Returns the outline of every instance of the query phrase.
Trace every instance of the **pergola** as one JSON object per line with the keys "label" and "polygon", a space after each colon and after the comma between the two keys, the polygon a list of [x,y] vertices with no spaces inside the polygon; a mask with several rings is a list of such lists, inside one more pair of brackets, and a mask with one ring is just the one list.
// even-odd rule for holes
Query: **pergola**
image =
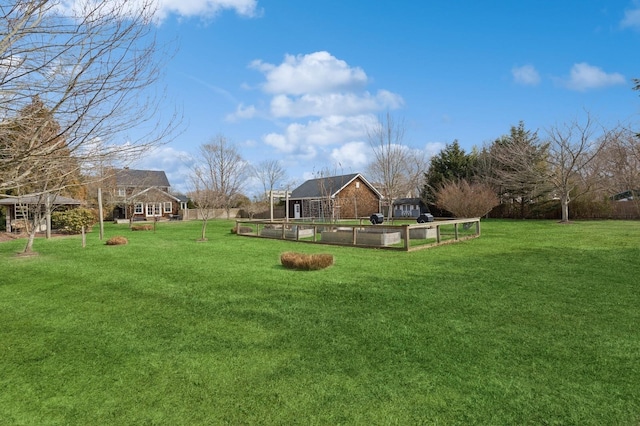
{"label": "pergola", "polygon": [[[41,217],[46,214],[47,223],[40,223],[38,231],[44,231],[50,228],[50,212],[56,206],[76,206],[81,205],[81,201],[67,197],[37,194],[29,194],[23,196],[0,198],[0,206],[5,206],[7,210],[6,221],[6,228],[7,232],[11,232],[16,229],[20,228],[19,221],[29,220],[33,220],[37,214]],[[36,213],[36,208],[40,209]]]}

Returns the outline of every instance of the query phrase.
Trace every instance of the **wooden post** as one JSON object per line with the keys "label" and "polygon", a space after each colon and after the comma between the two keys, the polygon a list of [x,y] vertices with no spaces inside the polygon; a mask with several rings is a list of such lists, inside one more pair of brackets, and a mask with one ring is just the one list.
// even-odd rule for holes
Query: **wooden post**
{"label": "wooden post", "polygon": [[272,223],[274,219],[273,216],[273,191],[271,190],[269,191],[270,207],[270,220]]}
{"label": "wooden post", "polygon": [[458,238],[458,223],[455,223],[454,226],[454,238],[457,242]]}
{"label": "wooden post", "polygon": [[436,225],[436,242],[439,243],[441,242],[440,226],[438,225]]}
{"label": "wooden post", "polygon": [[354,227],[352,229],[352,244],[355,245],[356,245],[357,241],[357,229],[358,228]]}
{"label": "wooden post", "polygon": [[409,225],[405,224],[404,226],[403,224],[404,243],[404,247],[405,251],[408,251],[410,246],[410,238]]}
{"label": "wooden post", "polygon": [[103,241],[104,231],[103,208],[102,199],[102,192],[100,186],[98,189],[98,198],[99,220],[99,239]]}
{"label": "wooden post", "polygon": [[288,222],[289,220],[289,192],[287,189],[285,192],[285,221]]}
{"label": "wooden post", "polygon": [[81,229],[82,233],[82,247],[85,248],[86,246],[86,241],[85,226],[83,225]]}

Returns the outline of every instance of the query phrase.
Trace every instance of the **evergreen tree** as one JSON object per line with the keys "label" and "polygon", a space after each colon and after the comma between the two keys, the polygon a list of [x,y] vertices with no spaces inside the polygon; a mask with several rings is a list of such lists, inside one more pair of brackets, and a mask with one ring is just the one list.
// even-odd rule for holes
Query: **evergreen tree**
{"label": "evergreen tree", "polygon": [[422,191],[422,198],[427,202],[432,204],[435,200],[435,192],[445,183],[464,179],[470,181],[476,175],[477,155],[474,151],[468,155],[461,147],[456,139],[452,144],[447,144],[443,150],[437,155],[431,158],[430,162],[429,169],[425,174],[425,184]]}

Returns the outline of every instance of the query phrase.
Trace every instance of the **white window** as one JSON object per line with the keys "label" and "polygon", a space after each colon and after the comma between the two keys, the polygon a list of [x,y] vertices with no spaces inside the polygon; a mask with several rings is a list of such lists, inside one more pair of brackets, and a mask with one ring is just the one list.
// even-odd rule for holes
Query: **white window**
{"label": "white window", "polygon": [[136,203],[134,209],[134,213],[137,214],[142,214],[144,213],[143,208],[143,204],[141,203]]}
{"label": "white window", "polygon": [[146,207],[146,216],[160,216],[161,214],[162,204],[160,203],[148,203]]}
{"label": "white window", "polygon": [[124,188],[118,188],[118,196],[123,197],[127,196],[126,195],[126,189]]}
{"label": "white window", "polygon": [[164,213],[172,213],[172,203],[170,202],[164,202]]}

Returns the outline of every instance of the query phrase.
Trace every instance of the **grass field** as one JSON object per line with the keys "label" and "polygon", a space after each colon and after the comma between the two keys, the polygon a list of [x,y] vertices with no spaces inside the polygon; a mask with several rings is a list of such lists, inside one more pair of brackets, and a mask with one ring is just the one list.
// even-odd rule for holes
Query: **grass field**
{"label": "grass field", "polygon": [[[130,239],[127,246],[106,246],[95,232],[88,235],[86,249],[78,236],[35,241],[36,257],[16,258],[25,241],[0,242],[0,425],[60,425],[331,424],[385,425],[390,424],[522,424],[639,425],[640,417],[640,222],[595,221],[562,225],[548,221],[483,221],[481,238],[412,253],[315,245],[231,235],[232,222],[210,222],[207,242],[197,242],[200,223],[160,223],[156,231],[130,232],[125,225],[107,225],[106,236],[123,235]],[[334,254],[335,265],[321,271],[292,271],[279,265],[279,255],[286,251]]]}

